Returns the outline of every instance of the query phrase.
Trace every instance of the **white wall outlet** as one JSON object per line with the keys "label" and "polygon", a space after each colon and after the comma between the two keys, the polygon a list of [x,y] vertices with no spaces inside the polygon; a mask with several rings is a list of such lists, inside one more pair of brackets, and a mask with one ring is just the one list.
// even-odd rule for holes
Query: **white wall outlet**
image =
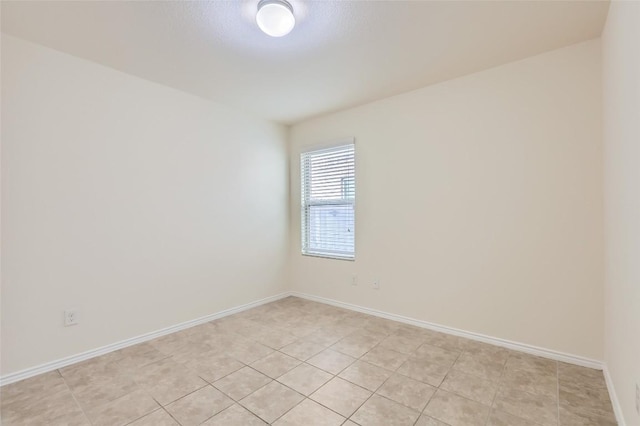
{"label": "white wall outlet", "polygon": [[68,309],[64,311],[64,325],[67,326],[77,325],[79,322],[79,310],[75,308],[73,309]]}
{"label": "white wall outlet", "polygon": [[373,282],[372,287],[374,289],[379,290],[380,288],[380,281],[379,279],[375,279]]}
{"label": "white wall outlet", "polygon": [[351,285],[353,286],[357,286],[358,282],[357,284],[357,275],[355,274],[353,274],[351,280]]}
{"label": "white wall outlet", "polygon": [[640,384],[636,383],[636,397],[635,401],[636,409],[637,413],[640,415]]}

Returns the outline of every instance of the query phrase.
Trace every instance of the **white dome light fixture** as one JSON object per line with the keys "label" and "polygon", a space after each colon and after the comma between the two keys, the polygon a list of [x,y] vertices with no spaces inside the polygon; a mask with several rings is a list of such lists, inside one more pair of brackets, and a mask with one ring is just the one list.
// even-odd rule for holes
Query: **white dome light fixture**
{"label": "white dome light fixture", "polygon": [[260,0],[257,7],[256,22],[259,28],[268,35],[274,37],[281,37],[286,35],[295,27],[295,19],[292,6],[287,0]]}

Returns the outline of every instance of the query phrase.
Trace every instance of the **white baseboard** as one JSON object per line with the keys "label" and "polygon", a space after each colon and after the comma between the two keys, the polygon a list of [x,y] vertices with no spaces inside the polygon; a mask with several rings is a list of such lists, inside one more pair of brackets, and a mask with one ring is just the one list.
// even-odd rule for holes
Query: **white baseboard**
{"label": "white baseboard", "polygon": [[291,292],[291,295],[309,300],[327,304],[334,306],[380,317],[436,331],[486,343],[534,355],[590,368],[601,370],[603,369],[603,362],[579,356],[526,344],[458,329],[402,316],[331,299],[303,293],[295,292]]}
{"label": "white baseboard", "polygon": [[195,319],[161,329],[135,337],[94,349],[75,355],[67,357],[26,369],[0,377],[0,386],[16,382],[25,379],[79,362],[102,355],[130,346],[157,338],[169,334],[195,326],[217,319],[244,311],[261,305],[275,301],[289,296],[290,292],[285,292],[280,294],[262,299]]}
{"label": "white baseboard", "polygon": [[[0,386],[12,383],[111,352],[201,324],[246,310],[290,296],[294,296],[379,317],[388,319],[440,332],[454,335],[499,346],[518,351],[586,367],[603,370],[604,365],[601,361],[512,341],[471,332],[406,317],[335,300],[298,292],[286,292],[252,302],[162,329],[71,356],[26,369],[0,377]],[[611,397],[614,402],[614,408],[619,419],[621,412],[608,373],[605,367],[605,376]]]}
{"label": "white baseboard", "polygon": [[611,377],[608,368],[606,364],[604,364],[603,372],[606,383],[613,408],[616,419],[619,426],[626,426],[622,409]]}

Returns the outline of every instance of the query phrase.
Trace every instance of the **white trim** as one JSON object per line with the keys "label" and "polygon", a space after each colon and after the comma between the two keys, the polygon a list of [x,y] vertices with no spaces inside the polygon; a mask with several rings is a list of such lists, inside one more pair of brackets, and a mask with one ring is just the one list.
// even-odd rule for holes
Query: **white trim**
{"label": "white trim", "polygon": [[607,366],[605,362],[603,372],[606,383],[616,419],[619,426],[626,426],[622,409],[611,377]]}
{"label": "white trim", "polygon": [[280,294],[265,298],[188,321],[118,342],[91,350],[26,369],[0,377],[0,386],[16,382],[33,376],[51,371],[79,362],[127,347],[195,326],[230,315],[234,314],[268,303],[290,296],[290,292],[285,292]]}
{"label": "white trim", "polygon": [[293,296],[396,321],[416,326],[491,344],[502,347],[581,366],[602,370],[606,380],[616,417],[620,426],[625,426],[620,406],[608,370],[603,362],[583,357],[521,343],[462,330],[364,307],[331,299],[293,291],[279,294],[175,325],[78,354],[9,374],[0,378],[0,386],[15,382],[60,368],[117,350],[198,325],[220,318],[247,310],[261,305],[279,300],[289,296]]}
{"label": "white trim", "polygon": [[581,366],[601,370],[603,369],[603,362],[579,356],[522,343],[462,330],[429,322],[406,317],[331,299],[297,292],[291,292],[291,295],[309,300],[347,309],[388,319],[411,325],[482,342],[534,355]]}

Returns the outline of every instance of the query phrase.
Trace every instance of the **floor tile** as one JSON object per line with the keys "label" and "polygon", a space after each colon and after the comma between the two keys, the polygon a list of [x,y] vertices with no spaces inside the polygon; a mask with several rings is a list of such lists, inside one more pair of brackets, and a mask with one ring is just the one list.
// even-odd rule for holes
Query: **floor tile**
{"label": "floor tile", "polygon": [[343,424],[345,418],[309,399],[306,399],[277,420],[273,425],[278,426],[339,426]]}
{"label": "floor tile", "polygon": [[523,353],[512,351],[506,364],[506,370],[524,370],[539,373],[545,373],[557,376],[558,367],[558,363],[557,361],[540,357]]}
{"label": "floor tile", "polygon": [[181,426],[163,409],[159,409],[149,414],[148,414],[130,424],[130,426]]}
{"label": "floor tile", "polygon": [[397,322],[377,317],[368,317],[366,324],[362,327],[367,330],[368,330],[385,335],[385,337],[397,331],[399,324]]}
{"label": "floor tile", "polygon": [[302,340],[308,341],[322,345],[326,347],[334,344],[340,340],[345,337],[343,334],[330,331],[323,329],[319,329],[310,334],[303,337]]}
{"label": "floor tile", "polygon": [[326,349],[308,360],[307,363],[313,365],[330,373],[336,375],[353,363],[357,359],[352,357],[330,349]]}
{"label": "floor tile", "polygon": [[392,371],[394,371],[408,359],[408,355],[397,351],[379,346],[376,346],[360,359],[369,363],[386,369]]}
{"label": "floor tile", "polygon": [[367,337],[357,336],[348,336],[331,346],[331,349],[353,357],[358,358],[362,356],[378,344],[378,340]]}
{"label": "floor tile", "polygon": [[236,333],[230,330],[219,327],[215,326],[217,327],[213,327],[214,331],[207,335],[202,335],[197,338],[208,344],[213,352],[225,354],[227,348],[231,346],[235,342],[242,338]]}
{"label": "floor tile", "polygon": [[283,375],[277,380],[281,383],[306,396],[309,395],[319,388],[333,377],[332,375],[322,370],[307,364],[302,364]]}
{"label": "floor tile", "polygon": [[505,364],[510,355],[511,351],[505,348],[500,347],[482,342],[469,340],[466,343],[464,352],[479,357],[488,358],[497,363]]}
{"label": "floor tile", "polygon": [[[265,425],[265,420],[279,424],[339,424],[357,426],[356,419],[368,424],[404,422],[402,412],[415,412],[415,426],[448,426],[482,424],[497,426],[610,426],[617,424],[602,372],[560,362],[294,297],[281,300],[91,359],[1,388],[0,397],[3,425],[89,425],[92,418],[98,424],[169,425],[176,426],[178,422],[167,409],[185,425],[194,424],[242,426]],[[235,399],[256,412],[252,414]]]}
{"label": "floor tile", "polygon": [[504,373],[499,382],[501,386],[506,389],[513,389],[546,396],[557,400],[558,390],[558,381],[555,373],[544,371],[537,371],[521,369],[505,369]]}
{"label": "floor tile", "polygon": [[275,351],[271,348],[256,342],[248,341],[242,341],[236,342],[227,349],[226,354],[231,357],[232,357],[245,364],[250,364],[274,352]]}
{"label": "floor tile", "polygon": [[309,397],[345,417],[349,417],[370,397],[372,393],[365,389],[340,378],[336,377],[323,386]]}
{"label": "floor tile", "polygon": [[592,414],[581,412],[570,411],[561,406],[559,412],[560,421],[559,422],[560,426],[617,426],[618,424],[614,417],[610,416],[603,417]]}
{"label": "floor tile", "polygon": [[362,361],[357,361],[339,374],[340,377],[353,383],[369,390],[374,391],[379,388],[392,373],[390,371]]}
{"label": "floor tile", "polygon": [[558,364],[558,378],[561,385],[564,384],[572,385],[580,387],[601,388],[606,388],[606,383],[602,371],[584,367],[569,364],[560,362]]}
{"label": "floor tile", "polygon": [[263,374],[249,367],[245,367],[213,383],[215,387],[233,399],[237,401],[245,397],[260,388],[271,382],[271,379]]}
{"label": "floor tile", "polygon": [[254,340],[259,337],[270,333],[271,329],[266,325],[264,319],[263,315],[261,320],[257,314],[256,316],[256,312],[248,313],[250,312],[244,312],[243,315],[247,315],[251,316],[250,321],[247,322],[245,327],[239,329],[235,331],[238,334],[249,340]]}
{"label": "floor tile", "polygon": [[202,424],[204,426],[264,426],[267,424],[258,417],[241,406],[235,403],[234,405],[224,410]]}
{"label": "floor tile", "polygon": [[274,379],[279,377],[294,368],[300,365],[301,361],[288,355],[283,354],[279,352],[275,352],[255,362],[251,366],[262,373]]}
{"label": "floor tile", "polygon": [[117,370],[117,362],[121,356],[119,352],[115,351],[77,363],[59,369],[60,374],[67,380],[69,380],[80,377],[103,375],[108,375]]}
{"label": "floor tile", "polygon": [[487,426],[537,426],[537,424],[529,420],[522,419],[507,413],[495,409],[491,412]]}
{"label": "floor tile", "polygon": [[499,360],[495,360],[491,357],[483,354],[475,354],[467,352],[463,352],[453,365],[453,369],[469,374],[481,377],[481,378],[492,381],[498,381],[502,375],[506,361]]}
{"label": "floor tile", "polygon": [[432,363],[441,365],[452,366],[460,356],[461,352],[446,349],[431,345],[432,344],[425,343],[418,348],[412,355],[412,358],[428,360]]}
{"label": "floor tile", "polygon": [[425,342],[424,338],[408,337],[404,337],[396,335],[392,335],[387,337],[381,342],[380,341],[379,347],[389,349],[406,354],[410,354],[414,352],[417,348]]}
{"label": "floor tile", "polygon": [[171,355],[183,347],[191,341],[188,334],[184,332],[177,332],[151,340],[149,343],[156,349],[162,353],[166,355]]}
{"label": "floor tile", "polygon": [[251,321],[240,317],[237,313],[229,316],[217,319],[210,322],[213,326],[219,329],[224,329],[233,332],[235,332],[251,324]]}
{"label": "floor tile", "polygon": [[319,327],[315,320],[309,319],[301,314],[300,317],[300,321],[292,323],[289,327],[291,333],[297,337],[301,339],[307,336],[316,331]]}
{"label": "floor tile", "polygon": [[57,370],[23,380],[18,382],[0,387],[0,404],[3,406],[13,403],[22,402],[29,400],[33,400],[62,391],[67,389],[65,381]]}
{"label": "floor tile", "polygon": [[271,423],[287,412],[302,401],[305,398],[300,394],[281,384],[274,381],[253,393],[240,401],[243,406],[266,422]]}
{"label": "floor tile", "polygon": [[270,348],[278,350],[298,340],[296,336],[283,330],[271,330],[268,332],[257,336],[254,340]]}
{"label": "floor tile", "polygon": [[424,341],[424,340],[428,334],[424,328],[412,325],[406,324],[400,324],[396,323],[396,327],[394,331],[390,334],[398,335],[398,336],[414,338],[418,338]]}
{"label": "floor tile", "polygon": [[404,375],[411,378],[436,387],[440,386],[440,385],[452,366],[448,363],[442,364],[434,360],[422,358],[410,358],[398,368],[397,373]]}
{"label": "floor tile", "polygon": [[612,404],[608,392],[606,388],[592,387],[582,387],[561,382],[559,386],[559,402],[560,406],[570,412],[588,417],[597,417],[615,419]]}
{"label": "floor tile", "polygon": [[140,388],[129,375],[125,376],[120,374],[115,374],[111,376],[98,375],[94,377],[90,376],[84,376],[67,382],[70,389],[78,402],[84,410],[88,410],[92,408],[114,400]]}
{"label": "floor tile", "polygon": [[542,395],[537,395],[526,392],[509,389],[500,389],[496,397],[494,404],[494,408],[499,410],[527,420],[533,421],[542,425],[555,426],[558,422],[558,404],[556,400]]}
{"label": "floor tile", "polygon": [[373,342],[377,342],[378,346],[385,338],[389,337],[389,333],[377,330],[373,330],[368,328],[355,328],[348,336],[354,338],[359,338]]}
{"label": "floor tile", "polygon": [[377,391],[376,393],[387,398],[404,405],[415,410],[422,411],[435,392],[435,388],[420,382],[401,375],[395,374],[388,379]]}
{"label": "floor tile", "polygon": [[160,408],[160,407],[149,395],[139,390],[87,411],[87,415],[94,426],[110,426],[125,425],[146,415]]}
{"label": "floor tile", "polygon": [[177,349],[171,356],[173,360],[179,363],[183,363],[185,361],[205,356],[212,353],[216,353],[213,347],[201,341],[195,342],[190,342]]}
{"label": "floor tile", "polygon": [[374,394],[370,399],[365,402],[353,415],[351,418],[354,422],[364,426],[413,426],[420,413],[407,407],[385,398]]}
{"label": "floor tile", "polygon": [[218,390],[210,386],[206,386],[166,406],[166,410],[183,426],[199,425],[204,421],[230,406],[234,404],[234,401],[226,396]]}
{"label": "floor tile", "polygon": [[149,342],[144,342],[116,351],[119,358],[115,363],[117,364],[119,368],[125,371],[131,371],[167,357],[167,355],[161,352],[153,345]]}
{"label": "floor tile", "polygon": [[442,390],[438,390],[429,403],[424,411],[424,414],[446,423],[452,426],[484,426],[489,415],[490,407],[462,397]]}
{"label": "floor tile", "polygon": [[420,416],[418,420],[415,424],[415,426],[451,426],[433,418],[427,416],[423,414],[423,415]]}
{"label": "floor tile", "polygon": [[157,362],[143,367],[134,373],[133,377],[138,385],[151,396],[162,405],[166,405],[207,385],[207,383],[187,368],[170,358],[167,358]]}
{"label": "floor tile", "polygon": [[430,345],[442,348],[447,350],[456,352],[460,352],[464,350],[469,341],[470,340],[455,336],[429,330],[425,330],[425,342]]}
{"label": "floor tile", "polygon": [[84,426],[90,424],[89,420],[82,411],[67,388],[61,391],[42,396],[36,399],[32,398],[24,399],[7,404],[3,404],[2,409],[2,424],[6,426],[21,425],[53,425]]}
{"label": "floor tile", "polygon": [[300,360],[305,361],[315,355],[324,350],[326,346],[311,342],[302,340],[299,340],[281,348],[280,352],[284,353],[290,356]]}
{"label": "floor tile", "polygon": [[498,384],[481,378],[482,377],[474,376],[455,370],[451,370],[439,388],[449,392],[451,392],[486,405],[492,405],[494,397],[498,389]]}

